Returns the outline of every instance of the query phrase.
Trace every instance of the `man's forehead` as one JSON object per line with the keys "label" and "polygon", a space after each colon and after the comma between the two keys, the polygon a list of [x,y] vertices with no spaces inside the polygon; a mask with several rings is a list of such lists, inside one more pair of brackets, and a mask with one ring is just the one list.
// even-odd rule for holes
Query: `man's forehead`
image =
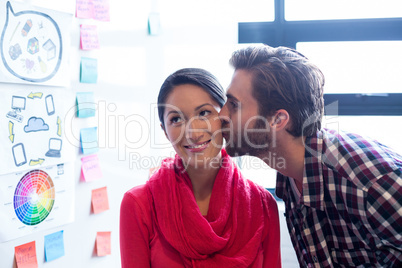
{"label": "man's forehead", "polygon": [[251,73],[244,70],[236,70],[233,75],[232,80],[227,90],[227,98],[230,99],[239,101],[246,100],[250,98],[253,99],[252,92],[252,77]]}

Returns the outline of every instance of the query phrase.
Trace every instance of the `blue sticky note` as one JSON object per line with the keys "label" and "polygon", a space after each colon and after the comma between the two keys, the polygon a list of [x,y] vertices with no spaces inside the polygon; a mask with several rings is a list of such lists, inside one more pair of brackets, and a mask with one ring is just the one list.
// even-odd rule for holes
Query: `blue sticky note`
{"label": "blue sticky note", "polygon": [[97,63],[97,59],[82,57],[81,59],[80,78],[80,82],[83,83],[97,83],[98,72]]}
{"label": "blue sticky note", "polygon": [[92,117],[95,116],[96,106],[96,104],[94,98],[94,93],[92,92],[77,92],[76,100],[77,106],[77,117],[82,118]]}
{"label": "blue sticky note", "polygon": [[82,153],[85,154],[91,154],[95,153],[99,151],[98,144],[97,131],[97,127],[92,127],[90,128],[85,128],[81,129],[80,134],[81,145]]}
{"label": "blue sticky note", "polygon": [[159,35],[160,33],[161,28],[160,23],[160,18],[159,13],[151,13],[149,14],[148,23],[148,31],[149,35]]}
{"label": "blue sticky note", "polygon": [[44,244],[45,248],[45,258],[46,262],[48,262],[61,257],[65,255],[64,248],[63,230],[58,232],[51,234],[45,236],[45,240]]}

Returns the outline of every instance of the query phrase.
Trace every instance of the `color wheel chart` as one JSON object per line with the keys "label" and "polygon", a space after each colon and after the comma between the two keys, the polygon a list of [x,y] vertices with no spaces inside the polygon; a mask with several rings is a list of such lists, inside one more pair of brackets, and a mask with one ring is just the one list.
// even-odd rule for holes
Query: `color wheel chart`
{"label": "color wheel chart", "polygon": [[32,170],[24,175],[16,187],[14,195],[14,210],[19,220],[26,225],[36,225],[45,220],[52,210],[55,198],[55,190],[53,182],[49,175],[45,172],[41,170]]}

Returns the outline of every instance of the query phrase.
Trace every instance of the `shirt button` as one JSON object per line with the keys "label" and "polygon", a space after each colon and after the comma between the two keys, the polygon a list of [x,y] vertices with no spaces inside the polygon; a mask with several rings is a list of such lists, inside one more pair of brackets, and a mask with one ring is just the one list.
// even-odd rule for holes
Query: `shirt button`
{"label": "shirt button", "polygon": [[316,256],[314,254],[313,259],[316,264],[318,261]]}

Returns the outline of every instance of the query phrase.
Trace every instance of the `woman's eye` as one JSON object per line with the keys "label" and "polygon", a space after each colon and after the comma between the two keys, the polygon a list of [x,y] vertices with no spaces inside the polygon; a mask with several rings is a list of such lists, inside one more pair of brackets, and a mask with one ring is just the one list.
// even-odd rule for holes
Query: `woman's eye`
{"label": "woman's eye", "polygon": [[204,117],[210,114],[211,114],[211,112],[207,110],[203,110],[205,111],[201,111],[199,115],[199,116]]}
{"label": "woman's eye", "polygon": [[180,123],[182,120],[182,118],[177,116],[178,117],[174,117],[170,119],[170,122],[173,123]]}

